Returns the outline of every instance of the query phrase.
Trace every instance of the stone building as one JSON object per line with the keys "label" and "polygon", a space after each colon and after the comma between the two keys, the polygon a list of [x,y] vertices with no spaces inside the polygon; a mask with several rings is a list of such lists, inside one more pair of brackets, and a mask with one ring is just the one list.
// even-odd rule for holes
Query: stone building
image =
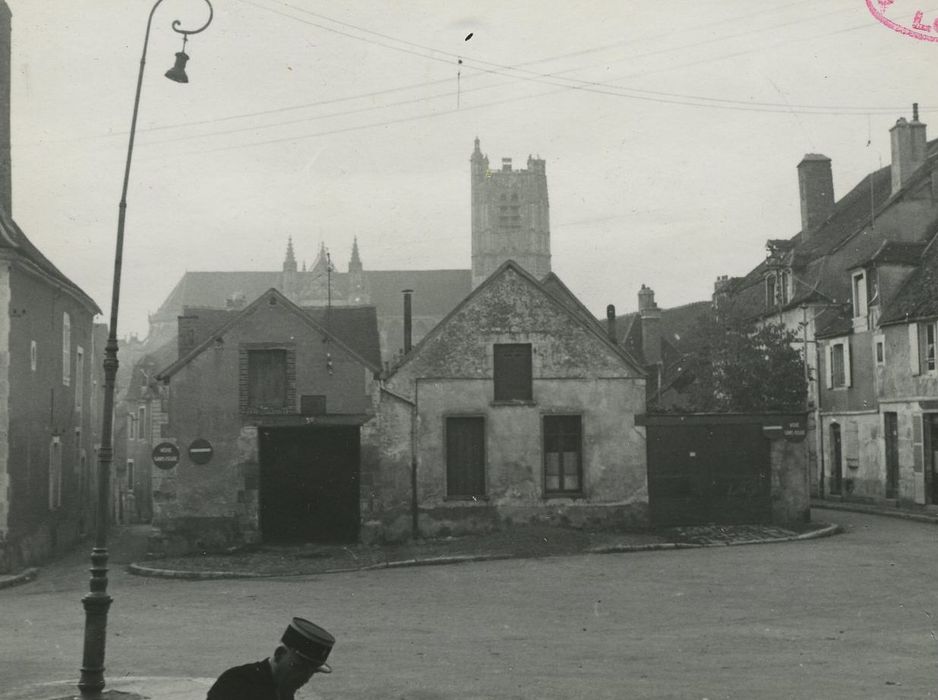
{"label": "stone building", "polygon": [[617,526],[646,524],[648,503],[644,430],[634,420],[645,409],[645,373],[608,335],[607,331],[553,275],[540,282],[513,261],[507,261],[481,284],[413,349],[377,389],[376,416],[364,435],[362,515],[364,539],[400,539],[414,532],[424,535],[483,531],[514,523],[542,522],[578,525]]}
{"label": "stone building", "polygon": [[153,470],[153,549],[174,554],[260,541],[355,541],[359,534],[359,427],[372,417],[371,383],[380,370],[376,320],[373,308],[302,309],[272,288],[244,308],[230,312],[192,309],[179,319],[179,358],[158,374],[165,415],[161,416],[160,439],[176,446],[181,457],[177,464]]}
{"label": "stone building", "polygon": [[76,542],[81,533],[93,526],[95,495],[93,468],[96,459],[93,436],[94,400],[93,367],[99,363],[102,348],[95,345],[94,318],[101,309],[34,246],[12,218],[10,144],[10,82],[11,14],[6,2],[0,1],[0,572],[15,570],[64,551]]}

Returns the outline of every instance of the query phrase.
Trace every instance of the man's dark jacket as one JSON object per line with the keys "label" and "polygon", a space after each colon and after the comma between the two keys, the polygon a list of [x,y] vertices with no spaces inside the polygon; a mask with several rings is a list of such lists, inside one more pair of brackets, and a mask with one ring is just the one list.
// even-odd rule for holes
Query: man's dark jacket
{"label": "man's dark jacket", "polygon": [[266,659],[259,662],[251,663],[229,669],[220,676],[208,692],[207,700],[281,700],[278,694],[269,663]]}

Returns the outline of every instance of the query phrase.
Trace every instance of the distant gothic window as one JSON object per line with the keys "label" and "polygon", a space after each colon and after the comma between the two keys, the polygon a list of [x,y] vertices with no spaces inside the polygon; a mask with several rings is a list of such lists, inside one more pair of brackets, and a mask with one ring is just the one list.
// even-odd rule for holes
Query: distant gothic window
{"label": "distant gothic window", "polygon": [[134,488],[134,475],[135,461],[132,459],[128,459],[127,462],[126,476],[127,482],[127,488],[132,491]]}
{"label": "distant gothic window", "polygon": [[70,317],[68,313],[63,313],[62,336],[62,380],[64,386],[70,386],[71,366],[71,340]]}
{"label": "distant gothic window", "polygon": [[506,195],[502,194],[499,199],[499,228],[503,231],[521,230],[521,221],[519,197],[517,193],[512,193],[510,201]]}
{"label": "distant gothic window", "polygon": [[532,345],[528,344],[495,344],[493,349],[494,371],[494,401],[532,400],[533,395],[532,384]]}

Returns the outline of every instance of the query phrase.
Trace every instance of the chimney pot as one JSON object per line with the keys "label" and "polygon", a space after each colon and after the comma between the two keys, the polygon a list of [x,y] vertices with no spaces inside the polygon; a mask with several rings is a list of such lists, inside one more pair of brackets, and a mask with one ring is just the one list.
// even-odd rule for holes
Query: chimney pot
{"label": "chimney pot", "polygon": [[409,353],[412,347],[412,298],[413,290],[409,289],[402,290],[404,297],[404,309],[403,348],[404,354]]}
{"label": "chimney pot", "polygon": [[606,308],[607,328],[607,332],[610,339],[613,343],[617,343],[616,330],[616,316],[615,305],[609,304]]}

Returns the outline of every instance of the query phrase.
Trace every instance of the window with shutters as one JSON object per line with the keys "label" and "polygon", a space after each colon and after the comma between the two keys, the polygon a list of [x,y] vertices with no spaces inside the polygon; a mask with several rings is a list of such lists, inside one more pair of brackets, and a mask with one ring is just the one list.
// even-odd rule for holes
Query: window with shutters
{"label": "window with shutters", "polygon": [[84,349],[79,345],[76,349],[76,360],[75,383],[74,391],[75,397],[75,406],[78,411],[81,411],[83,407],[84,369]]}
{"label": "window with shutters", "polygon": [[494,378],[494,400],[498,402],[521,401],[533,401],[532,376],[532,344],[495,344],[493,348]]}
{"label": "window with shutters", "polygon": [[474,499],[485,495],[485,442],[484,421],[483,417],[448,417],[446,421],[446,492],[448,498]]}
{"label": "window with shutters", "polygon": [[936,368],[936,335],[938,335],[938,330],[935,322],[920,324],[919,341],[920,343],[919,354],[921,365],[921,372],[935,372]]}
{"label": "window with shutters", "polygon": [[247,405],[250,412],[274,412],[284,410],[287,406],[287,351],[283,349],[259,349],[247,351]]}
{"label": "window with shutters", "polygon": [[582,420],[580,415],[552,415],[543,417],[544,459],[544,486],[546,495],[563,495],[582,493]]}
{"label": "window with shutters", "polygon": [[851,378],[851,369],[850,348],[848,338],[828,341],[826,352],[826,385],[828,389],[832,389],[850,387],[852,383]]}
{"label": "window with shutters", "polygon": [[69,313],[63,313],[62,336],[62,384],[69,387],[71,376],[71,328]]}
{"label": "window with shutters", "polygon": [[841,387],[845,385],[844,344],[835,344],[832,348],[832,381],[833,387]]}

